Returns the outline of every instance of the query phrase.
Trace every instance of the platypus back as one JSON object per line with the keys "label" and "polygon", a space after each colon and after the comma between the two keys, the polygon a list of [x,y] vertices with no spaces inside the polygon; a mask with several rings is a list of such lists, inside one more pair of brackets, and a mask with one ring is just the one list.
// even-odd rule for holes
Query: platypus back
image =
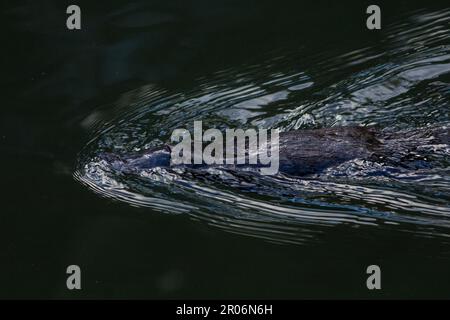
{"label": "platypus back", "polygon": [[331,128],[292,131],[280,134],[280,171],[286,173],[294,175],[303,175],[317,173],[328,167],[330,167],[355,158],[368,159],[373,153],[375,148],[379,147],[380,143],[376,137],[377,130],[375,128],[359,127],[337,127]]}

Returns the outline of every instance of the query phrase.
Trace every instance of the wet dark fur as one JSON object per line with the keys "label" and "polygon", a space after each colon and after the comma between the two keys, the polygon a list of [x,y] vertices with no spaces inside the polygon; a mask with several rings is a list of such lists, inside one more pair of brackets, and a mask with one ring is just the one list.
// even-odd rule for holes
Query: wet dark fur
{"label": "wet dark fur", "polygon": [[[384,131],[373,127],[336,127],[322,129],[300,130],[280,133],[279,172],[298,176],[319,173],[325,169],[353,159],[369,160],[387,165],[411,169],[418,169],[432,166],[430,159],[433,155],[433,151],[426,150],[426,146],[449,144],[450,138],[449,128],[442,128],[414,130],[395,132]],[[127,171],[132,171],[161,166],[170,166],[170,146],[166,145],[162,147],[144,151],[144,152],[123,157],[112,156],[111,154],[102,156],[115,167]],[[239,166],[231,166],[237,169]]]}
{"label": "wet dark fur", "polygon": [[332,128],[309,130],[302,130],[292,131],[280,134],[280,171],[290,174],[297,175],[309,174],[319,172],[326,168],[355,158],[368,159],[381,144],[376,138],[375,129],[370,129],[362,127],[341,127],[339,128]]}

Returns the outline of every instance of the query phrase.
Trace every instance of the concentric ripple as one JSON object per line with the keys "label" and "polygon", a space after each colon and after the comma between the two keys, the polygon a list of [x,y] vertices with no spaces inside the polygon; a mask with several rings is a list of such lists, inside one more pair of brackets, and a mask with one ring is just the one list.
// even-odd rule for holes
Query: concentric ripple
{"label": "concentric ripple", "polygon": [[279,128],[283,131],[306,128],[353,125],[375,125],[394,132],[404,131],[406,135],[418,128],[450,126],[450,9],[433,12],[416,12],[383,29],[382,39],[365,47],[315,52],[311,50],[282,48],[251,59],[246,63],[197,78],[189,88],[181,90],[165,89],[148,85],[122,95],[114,106],[100,108],[85,118],[82,125],[94,131],[93,137],[80,154],[75,177],[100,195],[141,207],[147,207],[159,212],[189,215],[195,219],[225,231],[277,242],[301,244],[322,239],[324,234],[339,225],[362,232],[379,228],[411,233],[418,236],[439,237],[444,241],[450,236],[450,145],[424,145],[440,165],[433,168],[409,171],[358,160],[353,160],[332,168],[320,175],[304,178],[281,176],[260,176],[252,172],[237,173],[224,168],[212,168],[198,172],[194,170],[162,168],[144,170],[136,174],[123,174],[97,155],[104,151],[120,154],[144,149],[167,142],[175,128],[192,128],[194,120],[202,120],[204,127],[224,129],[229,127],[246,129],[252,127]]}

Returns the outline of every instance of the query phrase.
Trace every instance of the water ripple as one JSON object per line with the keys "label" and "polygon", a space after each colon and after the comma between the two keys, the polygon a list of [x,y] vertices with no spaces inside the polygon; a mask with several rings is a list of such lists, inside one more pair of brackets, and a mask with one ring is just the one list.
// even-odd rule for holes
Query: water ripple
{"label": "water ripple", "polygon": [[410,132],[419,127],[444,127],[450,124],[450,10],[428,12],[423,10],[405,16],[383,30],[381,41],[358,48],[336,49],[327,52],[287,48],[269,52],[244,64],[234,66],[197,78],[190,87],[182,90],[166,89],[148,85],[122,95],[114,105],[101,107],[85,117],[80,125],[93,131],[93,137],[80,154],[75,178],[99,194],[134,206],[151,208],[155,211],[176,214],[188,214],[193,219],[225,231],[279,243],[302,244],[321,241],[325,233],[339,225],[360,233],[379,228],[411,233],[418,236],[449,238],[450,234],[450,204],[449,145],[423,145],[439,167],[413,171],[385,167],[357,159],[332,168],[320,175],[300,179],[286,176],[263,177],[250,172],[235,173],[225,168],[212,168],[202,172],[181,169],[155,168],[124,175],[98,156],[103,150],[119,154],[141,150],[167,142],[174,128],[192,128],[193,121],[201,119],[204,126],[222,129],[229,127],[277,127],[284,131],[295,129],[367,124],[375,125],[393,132],[404,130],[407,139]]}

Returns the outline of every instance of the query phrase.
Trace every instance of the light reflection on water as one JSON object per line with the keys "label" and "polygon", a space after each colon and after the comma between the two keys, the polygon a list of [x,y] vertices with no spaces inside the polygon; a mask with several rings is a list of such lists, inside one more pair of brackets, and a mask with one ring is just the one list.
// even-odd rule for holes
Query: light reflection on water
{"label": "light reflection on water", "polygon": [[249,127],[279,128],[283,131],[307,128],[368,124],[394,131],[432,126],[443,127],[450,124],[450,82],[450,9],[434,12],[421,12],[410,15],[385,28],[377,46],[354,48],[346,52],[309,52],[304,49],[268,52],[263,59],[223,70],[200,77],[189,87],[182,90],[164,89],[149,85],[121,95],[114,107],[114,117],[108,119],[101,108],[92,112],[81,124],[96,132],[80,155],[75,177],[101,195],[142,207],[148,207],[164,213],[188,214],[194,219],[223,230],[276,242],[301,244],[321,240],[321,235],[337,225],[358,228],[361,234],[372,228],[392,229],[422,236],[440,237],[444,242],[450,235],[450,178],[448,166],[449,146],[429,146],[442,161],[439,167],[415,171],[393,170],[357,160],[330,169],[318,176],[299,178],[281,176],[267,177],[215,168],[199,173],[192,170],[153,168],[132,176],[118,172],[96,156],[104,150],[122,153],[144,149],[168,141],[173,128],[191,128],[195,120],[202,120],[204,128]]}

